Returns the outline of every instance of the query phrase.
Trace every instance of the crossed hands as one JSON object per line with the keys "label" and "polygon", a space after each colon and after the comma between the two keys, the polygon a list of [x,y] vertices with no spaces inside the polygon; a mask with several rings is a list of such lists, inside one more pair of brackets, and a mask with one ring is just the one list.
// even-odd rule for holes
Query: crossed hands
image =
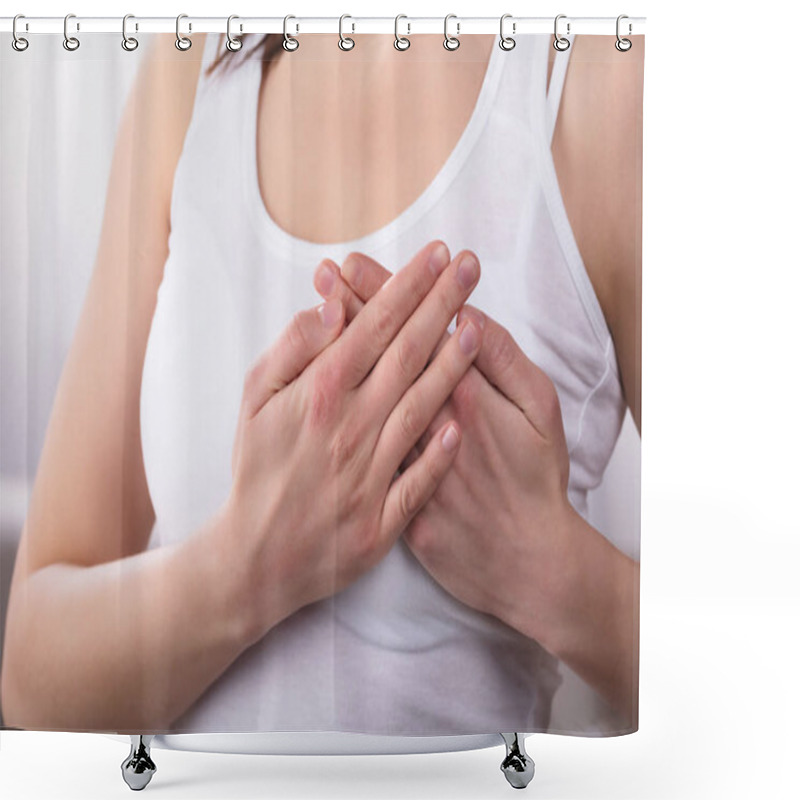
{"label": "crossed hands", "polygon": [[[548,599],[568,555],[562,533],[573,510],[567,498],[569,463],[558,397],[551,380],[525,355],[504,327],[465,302],[479,280],[480,264],[469,250],[452,259],[443,243],[434,240],[394,276],[365,254],[351,253],[340,267],[326,258],[314,274],[315,287],[326,300],[319,308],[298,312],[283,333],[250,368],[246,377],[232,455],[233,485],[227,504],[236,534],[229,557],[242,552],[253,595],[253,641],[301,606],[340,591],[381,559],[401,535],[420,563],[447,591],[466,604],[530,633],[547,624]],[[446,327],[457,314],[457,328],[451,337]]]}

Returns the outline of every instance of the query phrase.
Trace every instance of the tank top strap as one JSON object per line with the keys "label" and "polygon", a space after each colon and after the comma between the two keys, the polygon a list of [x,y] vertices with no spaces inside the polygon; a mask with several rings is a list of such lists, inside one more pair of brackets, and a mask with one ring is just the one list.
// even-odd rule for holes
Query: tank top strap
{"label": "tank top strap", "polygon": [[548,141],[551,143],[557,118],[570,55],[572,51],[572,42],[574,38],[574,34],[563,37],[570,41],[570,47],[563,51],[556,52],[547,92],[547,131]]}
{"label": "tank top strap", "polygon": [[593,328],[597,341],[613,371],[617,371],[614,349],[611,342],[611,334],[578,247],[566,210],[557,177],[551,147],[552,137],[571,48],[557,53],[549,86],[547,82],[547,70],[549,55],[552,50],[552,35],[535,35],[531,60],[530,83],[530,120],[533,131],[533,146],[544,198],[568,268]]}

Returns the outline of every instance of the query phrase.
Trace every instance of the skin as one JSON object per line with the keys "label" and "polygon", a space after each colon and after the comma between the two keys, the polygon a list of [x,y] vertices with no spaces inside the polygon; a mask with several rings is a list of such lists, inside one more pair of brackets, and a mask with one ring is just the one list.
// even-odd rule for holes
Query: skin
{"label": "skin", "polygon": [[[172,36],[154,37],[152,50],[126,107],[115,151],[97,260],[75,336],[61,376],[16,561],[9,604],[0,695],[8,725],[57,730],[165,731],[248,646],[294,607],[321,591],[311,576],[309,592],[284,605],[252,602],[267,559],[274,556],[251,531],[244,548],[230,545],[257,518],[265,531],[281,517],[275,507],[256,510],[253,476],[258,474],[256,427],[268,430],[289,406],[287,394],[299,391],[322,425],[345,419],[313,402],[326,371],[318,368],[297,388],[308,367],[327,352],[332,340],[319,332],[322,311],[301,311],[259,370],[254,367],[243,390],[243,402],[232,461],[237,490],[217,515],[180,545],[145,551],[155,517],[143,470],[138,405],[144,354],[167,250],[172,179],[192,110],[199,62],[179,58]],[[447,157],[471,113],[489,51],[479,37],[465,37],[460,52],[473,57],[451,72],[438,63],[452,102],[434,118],[441,137],[423,147],[413,138],[421,120],[406,114],[402,137],[410,150],[427,158],[401,171],[403,191],[381,194],[379,151],[360,163],[369,152],[364,142],[343,137],[326,144],[314,139],[314,129],[363,130],[346,105],[325,106],[325,125],[303,125],[304,145],[312,155],[323,145],[334,147],[333,163],[348,163],[355,184],[339,188],[336,201],[293,179],[292,202],[271,194],[263,199],[275,219],[289,231],[313,240],[329,240],[330,229],[303,227],[304,219],[325,224],[313,208],[342,209],[335,228],[342,237],[342,219],[353,225],[344,238],[356,237],[392,218],[420,193]],[[455,421],[456,450],[446,450],[441,430],[424,472],[407,462],[402,475],[417,475],[404,493],[395,491],[397,517],[387,525],[353,525],[351,531],[372,530],[372,536],[351,537],[352,576],[385,549],[405,516],[408,520],[441,481],[459,451],[462,431]],[[270,174],[270,153],[287,146],[287,129],[278,125],[259,141],[259,176],[262,186],[285,187],[275,156]],[[260,117],[289,90],[279,62],[275,77],[262,86]],[[248,387],[277,385],[281,387],[254,417],[246,417]],[[429,63],[397,96],[422,97],[433,66]],[[313,81],[308,81],[309,96],[281,107],[307,121],[314,106]],[[378,104],[393,88],[376,84],[370,87],[376,121],[384,119]],[[341,398],[355,394],[335,368],[327,373]],[[350,327],[339,317],[327,333],[343,343]],[[440,94],[410,111],[431,112],[442,98]],[[436,325],[427,326],[431,350],[437,342]],[[323,178],[315,184],[319,192],[335,184]],[[373,384],[373,401],[389,408]],[[137,241],[136,249],[114,246],[129,239]],[[341,459],[351,452],[345,441],[337,450]],[[244,422],[245,418],[266,420],[261,427]],[[403,321],[420,315],[421,302]],[[331,76],[318,73],[321,89]],[[384,490],[372,487],[372,501]],[[155,590],[169,586],[168,598]],[[397,481],[384,487],[387,498]]]}
{"label": "skin", "polygon": [[[459,420],[465,438],[450,472],[403,536],[428,573],[462,602],[497,617],[535,639],[568,664],[619,712],[621,726],[637,728],[638,614],[639,564],[618,551],[571,507],[566,494],[569,464],[557,396],[550,380],[523,353],[505,329],[478,310],[467,306],[460,316],[473,316],[486,329],[480,355],[440,412]],[[554,159],[564,199],[583,258],[613,337],[626,399],[634,421],[640,431],[640,334],[641,272],[640,237],[630,235],[641,228],[641,154],[640,150],[641,58],[628,60],[603,37],[576,37],[553,141]],[[340,268],[331,261],[322,262],[315,275],[315,285],[322,295],[344,301],[348,320],[358,315],[362,303],[374,295],[391,273],[363,253],[352,253]],[[595,136],[584,135],[590,123]]]}

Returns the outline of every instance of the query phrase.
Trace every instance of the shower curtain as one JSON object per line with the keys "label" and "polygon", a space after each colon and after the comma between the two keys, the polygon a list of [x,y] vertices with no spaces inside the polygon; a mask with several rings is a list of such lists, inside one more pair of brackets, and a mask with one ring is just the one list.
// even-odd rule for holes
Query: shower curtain
{"label": "shower curtain", "polygon": [[477,35],[191,34],[137,34],[132,24],[125,33],[32,37],[24,50],[3,34],[0,51],[2,518],[0,589],[2,728],[137,733],[320,731],[426,736],[515,731],[605,736],[638,729],[639,487],[641,332],[641,168],[644,38],[617,49],[615,35],[561,35]]}

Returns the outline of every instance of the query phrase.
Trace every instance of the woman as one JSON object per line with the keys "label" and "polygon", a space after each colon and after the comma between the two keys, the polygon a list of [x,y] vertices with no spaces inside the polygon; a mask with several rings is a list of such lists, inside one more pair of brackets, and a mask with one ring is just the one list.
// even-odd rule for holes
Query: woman
{"label": "woman", "polygon": [[[636,592],[639,568],[578,514],[588,486],[600,478],[627,402],[639,426],[637,199],[640,61],[615,52],[607,37],[576,38],[551,154],[591,285],[575,272],[575,254],[560,274],[552,269],[565,235],[554,223],[551,167],[537,149],[551,133],[534,113],[535,143],[521,140],[531,71],[549,66],[523,38],[511,52],[499,51],[496,36],[465,37],[455,53],[443,51],[440,37],[417,36],[407,54],[393,50],[391,36],[362,37],[350,54],[336,49],[337,36],[315,35],[271,63],[251,40],[229,68],[213,67],[220,40],[194,38],[203,64],[175,51],[171,37],[159,37],[138,78],[121,123],[95,271],[57,393],[12,581],[2,679],[3,714],[17,728],[129,731],[329,729],[384,733],[476,733],[494,729],[547,730],[560,658],[605,695],[621,723],[606,732],[635,731]],[[512,192],[489,191],[487,206],[473,201],[486,183],[481,165],[498,146],[523,176],[540,175],[541,193],[522,193],[530,219],[501,204]],[[477,244],[437,260],[437,244],[471,237]],[[443,336],[448,322],[471,295],[480,311],[462,310],[455,337]],[[406,265],[385,289],[382,264]],[[310,307],[314,286],[331,298],[317,311]],[[603,47],[602,66],[581,69]],[[526,299],[510,309],[509,285]]]}

